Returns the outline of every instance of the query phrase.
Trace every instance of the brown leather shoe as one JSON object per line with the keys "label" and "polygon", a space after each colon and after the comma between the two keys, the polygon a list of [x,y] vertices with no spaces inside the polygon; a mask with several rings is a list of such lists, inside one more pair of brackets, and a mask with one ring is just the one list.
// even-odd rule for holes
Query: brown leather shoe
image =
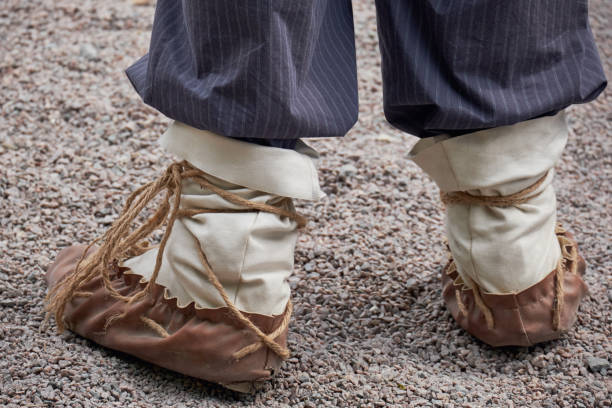
{"label": "brown leather shoe", "polygon": [[584,259],[578,254],[577,245],[572,235],[559,226],[556,232],[562,250],[563,258],[556,270],[552,271],[545,279],[527,289],[515,294],[490,294],[468,288],[458,274],[452,258],[442,272],[443,297],[446,305],[452,316],[463,329],[491,346],[528,346],[558,338],[573,325],[576,320],[579,303],[588,290],[581,277],[585,273],[586,265]]}
{"label": "brown leather shoe", "polygon": [[[210,264],[198,238],[192,234],[193,248],[199,261],[198,280],[188,282],[193,285],[208,283],[223,302],[216,305],[203,305],[193,300],[180,304],[167,287],[158,283],[156,279],[163,263],[165,249],[177,220],[196,215],[246,211],[271,214],[291,220],[282,222],[291,231],[306,221],[283,199],[276,205],[251,201],[213,184],[204,173],[186,162],[173,163],[158,179],[136,190],[127,200],[123,212],[104,235],[94,241],[98,246],[73,246],[62,250],[47,272],[46,279],[50,288],[46,308],[48,316],[54,315],[59,332],[67,328],[104,346],[127,353],[160,366],[188,375],[220,384],[235,391],[250,392],[256,389],[257,384],[269,378],[289,354],[286,344],[287,331],[292,309],[291,302],[287,301],[281,314],[261,314],[244,312],[236,306]],[[193,182],[231,203],[233,208],[189,208],[180,206],[184,182]],[[146,277],[125,266],[123,262],[150,250],[156,250],[157,259],[146,272],[151,274]],[[158,195],[166,196],[158,208],[138,228],[134,225],[140,213]],[[149,235],[165,226],[159,246],[150,248]]]}
{"label": "brown leather shoe", "polygon": [[[220,384],[230,389],[241,392],[253,392],[260,383],[268,379],[281,364],[282,359],[262,343],[252,330],[246,328],[235,318],[227,307],[216,309],[196,309],[192,303],[187,307],[179,309],[175,299],[165,299],[163,287],[157,284],[142,298],[130,304],[111,296],[104,286],[103,278],[98,276],[84,284],[65,308],[63,318],[65,326],[76,333],[106,347],[124,352],[162,367],[184,374]],[[46,273],[46,280],[50,289],[73,272],[86,246],[76,245],[62,250]],[[242,313],[264,333],[270,333],[279,346],[286,347],[287,327],[283,322],[290,314],[290,303],[284,314],[272,317],[263,315]],[[144,288],[140,275],[130,274],[128,269],[114,266],[110,276],[110,284],[122,295],[128,297]],[[241,358],[236,358],[236,354],[252,345],[259,345],[257,349]],[[122,317],[108,324],[115,315]]]}

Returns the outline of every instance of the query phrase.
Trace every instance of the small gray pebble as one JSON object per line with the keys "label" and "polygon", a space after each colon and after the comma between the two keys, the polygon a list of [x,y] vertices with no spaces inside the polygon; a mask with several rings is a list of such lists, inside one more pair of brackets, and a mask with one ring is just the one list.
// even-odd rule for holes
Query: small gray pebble
{"label": "small gray pebble", "polygon": [[80,55],[85,58],[92,61],[98,59],[98,51],[96,47],[89,43],[85,43],[80,46]]}
{"label": "small gray pebble", "polygon": [[357,168],[354,166],[350,164],[346,164],[346,165],[341,166],[338,170],[340,177],[345,179],[350,177],[357,173]]}
{"label": "small gray pebble", "polygon": [[605,359],[594,357],[589,357],[585,360],[590,370],[594,372],[599,372],[603,370],[607,370],[610,366],[610,363]]}

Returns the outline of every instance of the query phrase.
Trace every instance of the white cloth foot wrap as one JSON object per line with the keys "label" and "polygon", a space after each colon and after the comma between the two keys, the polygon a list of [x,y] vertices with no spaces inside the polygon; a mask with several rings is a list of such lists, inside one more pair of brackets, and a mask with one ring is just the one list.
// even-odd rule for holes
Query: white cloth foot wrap
{"label": "white cloth foot wrap", "polygon": [[491,196],[505,196],[516,193],[532,185],[545,175],[545,180],[533,194],[538,194],[525,203],[505,208],[460,204],[450,205],[447,209],[446,228],[450,249],[460,275],[467,284],[472,280],[485,292],[496,294],[519,292],[539,282],[554,270],[561,255],[559,245],[554,231],[556,223],[556,197],[551,183],[554,174],[553,167],[566,144],[568,132],[563,111],[555,116],[541,118],[452,138],[444,136],[421,140],[412,148],[411,157],[436,183],[443,192],[464,191],[474,195]]}
{"label": "white cloth foot wrap", "polygon": [[[231,212],[207,213],[177,219],[167,244],[157,282],[167,288],[166,296],[176,298],[181,308],[194,301],[197,308],[220,308],[226,306],[218,292],[206,277],[193,238],[196,237],[213,270],[231,300],[240,311],[269,315],[278,315],[283,313],[290,295],[287,279],[292,272],[297,232],[296,222],[269,212]],[[285,197],[315,200],[324,195],[319,187],[317,174],[311,158],[314,152],[301,142],[297,151],[261,146],[223,137],[175,122],[162,137],[161,142],[164,147],[210,175],[209,182],[251,201],[275,205]],[[181,209],[204,209],[239,210],[244,209],[193,183],[184,184],[181,200]],[[123,264],[148,281],[153,271],[158,249],[154,249],[128,260]]]}

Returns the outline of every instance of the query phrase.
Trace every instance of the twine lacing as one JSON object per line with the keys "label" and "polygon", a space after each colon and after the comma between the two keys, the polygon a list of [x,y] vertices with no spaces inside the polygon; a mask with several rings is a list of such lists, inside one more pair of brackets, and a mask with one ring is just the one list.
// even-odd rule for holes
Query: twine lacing
{"label": "twine lacing", "polygon": [[[52,288],[47,296],[47,316],[54,314],[59,332],[65,330],[66,324],[63,317],[66,306],[75,296],[91,296],[92,292],[84,292],[80,288],[92,279],[100,276],[105,288],[112,297],[130,305],[153,291],[162,264],[163,254],[175,221],[180,217],[190,217],[198,214],[228,212],[266,212],[289,218],[297,223],[297,227],[302,227],[307,223],[307,219],[296,212],[289,198],[282,199],[277,205],[253,202],[221,188],[213,184],[207,179],[206,174],[186,161],[171,164],[158,179],[139,188],[129,196],[119,217],[105,233],[88,245],[72,273]],[[234,353],[234,358],[241,359],[265,345],[282,359],[289,358],[289,350],[279,345],[275,340],[288,326],[293,307],[289,300],[281,324],[271,334],[265,334],[233,304],[210,266],[197,238],[193,236],[199,256],[207,277],[223,299],[233,317],[255,334],[259,340]],[[157,229],[166,223],[166,228],[160,242],[154,269],[151,278],[143,288],[132,295],[126,296],[118,292],[111,283],[111,272],[115,270],[120,261],[139,255],[150,249],[146,239]],[[203,188],[213,192],[229,202],[244,208],[239,210],[199,209],[180,209],[182,186],[184,180],[191,180]],[[149,203],[163,192],[163,201],[157,210],[139,228],[133,229],[132,224]],[[163,327],[148,317],[142,316],[140,320],[163,338],[169,335]],[[125,316],[127,312],[108,317],[105,328]],[[95,244],[99,244],[98,248],[90,254],[88,253]]]}
{"label": "twine lacing", "polygon": [[516,193],[505,196],[489,196],[473,195],[464,191],[446,192],[441,192],[440,194],[442,202],[447,206],[455,204],[476,205],[505,208],[522,204],[540,195],[544,190],[534,193],[544,182],[548,174],[547,171],[538,181],[526,188]]}
{"label": "twine lacing", "polygon": [[[462,192],[439,193],[442,201],[446,206],[458,204],[505,208],[525,203],[541,194],[544,190],[535,192],[544,182],[548,174],[547,173],[530,186],[516,193],[505,196],[480,196]],[[564,235],[567,231],[558,223],[555,230],[562,254],[555,270],[555,297],[552,322],[554,331],[559,330],[562,310],[564,305],[564,277],[566,272],[573,274],[577,273],[578,254],[576,244]],[[458,276],[453,283],[456,288],[455,295],[460,312],[467,316],[467,310],[460,296],[461,291],[467,288],[472,289],[476,306],[480,309],[484,316],[489,330],[493,329],[495,325],[492,311],[485,303],[482,297],[481,290],[477,283],[469,276],[462,277]],[[452,259],[445,272],[449,276],[458,269]],[[464,278],[469,282],[464,282]]]}
{"label": "twine lacing", "polygon": [[[465,277],[469,281],[469,285],[466,285],[461,275],[458,275],[456,279],[452,282],[455,289],[455,296],[459,310],[464,316],[468,316],[467,308],[462,300],[461,295],[462,290],[472,289],[475,304],[480,309],[484,316],[487,326],[491,330],[494,328],[495,324],[491,309],[487,306],[482,298],[480,287],[468,276]],[[447,268],[446,273],[449,276],[455,272],[457,272],[456,262],[452,259]]]}

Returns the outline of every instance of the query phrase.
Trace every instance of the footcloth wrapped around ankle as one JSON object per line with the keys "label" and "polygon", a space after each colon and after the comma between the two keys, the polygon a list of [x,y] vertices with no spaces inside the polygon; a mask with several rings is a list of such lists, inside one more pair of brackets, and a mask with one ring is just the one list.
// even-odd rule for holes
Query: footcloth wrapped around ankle
{"label": "footcloth wrapped around ankle", "polygon": [[473,203],[464,200],[447,206],[446,231],[451,252],[457,264],[457,271],[468,283],[473,281],[488,293],[512,293],[521,291],[540,281],[556,267],[561,255],[555,234],[556,216],[556,201],[552,180],[554,176],[553,166],[559,158],[567,140],[567,130],[563,112],[553,117],[545,117],[505,127],[487,130],[453,138],[432,140],[426,139],[416,144],[411,153],[413,160],[434,179],[443,194],[449,197],[458,192],[487,197],[510,196],[536,185],[523,202],[504,206]]}
{"label": "footcloth wrapped around ankle", "polygon": [[[55,315],[59,331],[67,328],[106,347],[125,352],[164,367],[220,384],[237,391],[251,391],[262,381],[267,380],[288,356],[287,334],[292,308],[287,278],[292,272],[297,229],[306,224],[306,219],[295,211],[291,198],[316,199],[322,195],[311,159],[312,150],[298,143],[302,152],[255,145],[222,137],[182,125],[172,125],[162,141],[170,151],[184,154],[181,158],[200,163],[198,168],[186,160],[172,164],[156,179],[138,188],[129,196],[119,217],[105,233],[88,245],[75,245],[61,251],[45,276],[50,288],[46,310]],[[157,229],[162,233],[159,245],[150,247],[152,236]],[[268,167],[266,159],[274,158]]]}
{"label": "footcloth wrapped around ankle", "polygon": [[411,157],[434,180],[441,190],[441,199],[447,209],[446,226],[450,259],[442,274],[444,300],[451,314],[464,329],[491,345],[529,345],[556,338],[575,322],[578,306],[587,289],[581,277],[587,265],[579,255],[576,242],[570,234],[557,224],[555,192],[553,188],[554,166],[566,144],[568,132],[563,112],[556,115],[452,138],[441,136],[420,141],[412,148]]}
{"label": "footcloth wrapped around ankle", "polygon": [[[197,246],[201,248],[228,295],[241,311],[276,316],[285,310],[290,292],[287,280],[292,271],[297,233],[297,221],[266,212],[255,212],[248,208],[229,201],[212,191],[205,189],[194,183],[188,183],[183,186],[180,208],[195,214],[178,219],[167,244],[157,282],[167,288],[166,296],[176,298],[181,308],[194,301],[196,308],[217,308],[226,306],[202,269]],[[175,122],[162,137],[161,142],[165,148],[206,172],[208,180],[220,189],[249,201],[276,206],[290,205],[290,198],[316,200],[323,196],[312,160],[313,151],[301,143],[297,145],[302,152],[256,145],[220,136]],[[153,249],[142,255],[128,260],[123,265],[148,280],[155,264],[158,249]],[[198,214],[202,209],[215,210]]]}

